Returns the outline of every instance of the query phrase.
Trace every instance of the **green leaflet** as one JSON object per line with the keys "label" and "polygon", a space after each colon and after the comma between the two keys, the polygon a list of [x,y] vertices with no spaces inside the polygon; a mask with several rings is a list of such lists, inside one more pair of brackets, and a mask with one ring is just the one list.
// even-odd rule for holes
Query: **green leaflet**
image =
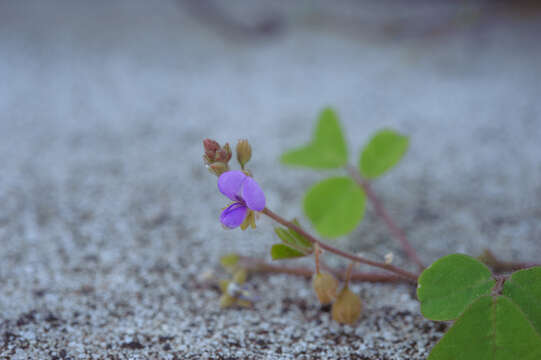
{"label": "green leaflet", "polygon": [[512,301],[518,305],[532,323],[540,335],[541,333],[541,267],[536,267],[527,269],[515,272],[504,284],[503,294],[509,297]]}
{"label": "green leaflet", "polygon": [[[279,227],[275,227],[274,229],[279,238],[287,245],[289,246],[308,253],[312,252],[313,244],[307,239],[292,229]],[[292,221],[295,225],[300,226],[299,222],[295,219]]]}
{"label": "green leaflet", "polygon": [[409,144],[409,138],[390,129],[384,129],[377,132],[365,146],[361,152],[359,160],[359,168],[362,176],[369,179],[372,179],[380,176],[393,167],[398,163],[407,151]]}
{"label": "green leaflet", "polygon": [[310,167],[316,169],[330,169],[342,167],[347,164],[348,158],[348,152],[346,143],[340,127],[338,117],[334,110],[330,108],[326,108],[320,113],[312,141],[306,145],[300,147],[286,152],[281,156],[281,160],[284,164],[296,166]]}
{"label": "green leaflet", "polygon": [[365,207],[365,194],[357,185],[353,180],[347,177],[336,177],[327,179],[316,184],[308,190],[304,199],[304,212],[313,224],[315,228],[322,236],[331,237],[335,237],[345,235],[353,231],[363,218]]}
{"label": "green leaflet", "polygon": [[472,257],[460,254],[453,254],[441,258],[435,262],[422,273],[418,280],[418,284],[417,295],[421,304],[421,311],[424,316],[432,320],[450,320],[455,319],[477,298],[484,295],[488,295],[495,282],[492,278],[490,270],[483,264]]}
{"label": "green leaflet", "polygon": [[274,244],[271,248],[271,256],[273,260],[293,258],[302,257],[306,255],[306,254],[298,250],[292,248],[284,244]]}
{"label": "green leaflet", "polygon": [[463,314],[432,350],[428,360],[507,360],[511,359],[532,360],[541,359],[541,339],[523,313],[511,300],[503,296],[494,297],[484,296],[477,299]]}

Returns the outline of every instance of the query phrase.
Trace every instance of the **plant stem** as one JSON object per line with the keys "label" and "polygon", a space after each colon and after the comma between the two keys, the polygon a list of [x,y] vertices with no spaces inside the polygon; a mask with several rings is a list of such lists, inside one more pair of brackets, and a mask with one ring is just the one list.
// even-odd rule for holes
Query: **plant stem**
{"label": "plant stem", "polygon": [[372,204],[377,215],[381,217],[392,234],[398,241],[409,258],[419,267],[420,271],[424,270],[425,266],[419,258],[416,252],[407,239],[404,233],[395,223],[385,209],[382,203],[372,190],[369,182],[361,178],[359,173],[355,167],[348,165],[347,170],[350,175],[364,191],[366,195]]}
{"label": "plant stem", "polygon": [[351,279],[353,268],[355,264],[355,262],[351,262],[348,267],[346,273],[345,277],[345,281],[346,287],[348,286],[349,282]]}
{"label": "plant stem", "polygon": [[320,275],[320,260],[319,256],[321,251],[319,248],[318,244],[316,242],[315,247],[314,255],[315,257],[315,266],[316,274]]}
{"label": "plant stem", "polygon": [[261,212],[281,224],[299,233],[315,245],[317,244],[320,248],[328,251],[337,255],[348,259],[354,261],[376,267],[399,274],[413,282],[417,282],[417,275],[392,265],[374,261],[358,256],[336,248],[321,241],[308,233],[303,229],[291,222],[284,219],[267,208],[266,208]]}
{"label": "plant stem", "polygon": [[537,266],[541,266],[540,264],[523,262],[514,262],[502,261],[497,258],[491,250],[485,249],[482,254],[478,258],[479,260],[488,266],[496,273],[500,273],[511,272],[519,270]]}
{"label": "plant stem", "polygon": [[[254,272],[278,274],[285,274],[307,278],[311,278],[314,273],[312,269],[304,267],[288,267],[270,264],[262,260],[248,257],[241,257],[240,261],[243,267],[250,271]],[[398,283],[402,282],[411,283],[411,281],[401,276],[374,272],[351,272],[350,277],[351,281],[379,283]],[[333,271],[339,279],[344,281],[347,279],[342,272],[337,272]]]}

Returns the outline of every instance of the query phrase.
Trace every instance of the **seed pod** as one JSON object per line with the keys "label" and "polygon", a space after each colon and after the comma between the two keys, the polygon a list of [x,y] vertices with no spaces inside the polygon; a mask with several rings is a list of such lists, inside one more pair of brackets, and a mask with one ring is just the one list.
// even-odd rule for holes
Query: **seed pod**
{"label": "seed pod", "polygon": [[338,286],[338,282],[331,274],[327,273],[319,273],[314,275],[312,283],[315,292],[321,304],[328,304],[334,301],[336,297],[336,293]]}
{"label": "seed pod", "polygon": [[362,302],[359,296],[354,293],[350,290],[348,286],[345,286],[340,292],[336,300],[332,306],[332,318],[339,323],[352,325],[356,322],[361,314],[362,310]]}

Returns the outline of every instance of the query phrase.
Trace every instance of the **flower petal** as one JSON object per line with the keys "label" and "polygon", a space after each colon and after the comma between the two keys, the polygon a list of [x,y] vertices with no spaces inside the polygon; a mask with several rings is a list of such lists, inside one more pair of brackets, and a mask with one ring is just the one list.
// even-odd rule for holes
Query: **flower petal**
{"label": "flower petal", "polygon": [[247,177],[242,171],[229,171],[224,173],[219,177],[218,182],[218,187],[219,191],[233,201],[238,201],[237,196],[241,189],[243,183]]}
{"label": "flower petal", "polygon": [[251,177],[247,177],[244,182],[242,186],[242,197],[250,209],[258,211],[262,211],[265,207],[266,202],[264,193],[255,180],[254,181]]}
{"label": "flower petal", "polygon": [[246,216],[247,211],[247,207],[240,203],[236,202],[228,207],[222,212],[220,216],[220,220],[222,224],[229,228],[236,228],[242,224]]}

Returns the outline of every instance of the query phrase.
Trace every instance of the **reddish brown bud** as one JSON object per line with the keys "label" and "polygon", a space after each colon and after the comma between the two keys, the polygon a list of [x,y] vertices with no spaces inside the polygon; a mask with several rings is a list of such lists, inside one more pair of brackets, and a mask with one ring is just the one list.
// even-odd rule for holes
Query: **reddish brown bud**
{"label": "reddish brown bud", "polygon": [[232,152],[229,144],[227,142],[225,145],[216,152],[215,161],[223,162],[224,163],[228,163],[230,160],[232,156]]}
{"label": "reddish brown bud", "polygon": [[209,138],[203,140],[203,144],[205,152],[206,160],[210,161],[208,162],[212,162],[214,161],[216,156],[216,152],[220,149],[220,147],[219,143],[211,139],[207,139]]}
{"label": "reddish brown bud", "polygon": [[362,310],[362,302],[359,296],[354,293],[350,290],[348,286],[345,286],[338,295],[337,299],[332,306],[332,318],[339,323],[352,325],[356,322],[361,314]]}
{"label": "reddish brown bud", "polygon": [[314,275],[312,283],[313,288],[321,304],[328,304],[334,301],[336,296],[336,292],[338,287],[338,282],[331,274],[327,273],[320,273]]}

